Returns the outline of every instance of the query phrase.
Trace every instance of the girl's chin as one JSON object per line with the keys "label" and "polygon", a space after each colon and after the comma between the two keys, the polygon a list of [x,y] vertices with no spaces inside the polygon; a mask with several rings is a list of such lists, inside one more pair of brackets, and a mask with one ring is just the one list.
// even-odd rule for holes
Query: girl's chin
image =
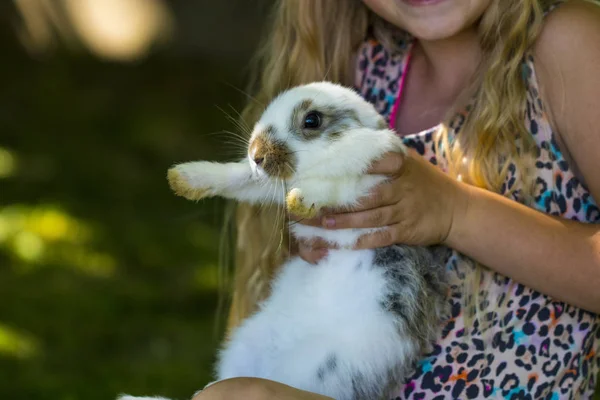
{"label": "girl's chin", "polygon": [[443,2],[447,0],[400,0],[403,2],[407,4],[408,5],[418,7],[423,7],[433,5],[435,5]]}

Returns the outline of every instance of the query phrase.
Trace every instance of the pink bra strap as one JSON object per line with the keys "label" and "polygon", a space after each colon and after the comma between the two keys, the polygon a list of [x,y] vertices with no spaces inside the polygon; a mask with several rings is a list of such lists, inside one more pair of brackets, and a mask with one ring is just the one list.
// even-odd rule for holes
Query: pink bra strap
{"label": "pink bra strap", "polygon": [[412,43],[411,46],[407,53],[407,56],[405,60],[401,78],[397,95],[390,115],[389,122],[389,128],[395,131],[395,126],[397,113],[401,100],[407,74],[409,69],[412,52]]}

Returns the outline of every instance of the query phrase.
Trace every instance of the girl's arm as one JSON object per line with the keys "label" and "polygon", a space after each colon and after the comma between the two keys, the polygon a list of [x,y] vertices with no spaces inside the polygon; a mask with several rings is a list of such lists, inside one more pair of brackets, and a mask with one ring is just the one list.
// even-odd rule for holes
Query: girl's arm
{"label": "girl's arm", "polygon": [[[600,226],[575,222],[548,216],[486,191],[470,188],[468,207],[462,220],[454,226],[448,238],[449,245],[469,255],[496,270],[539,291],[547,293],[560,300],[600,313]],[[557,132],[595,200],[600,203],[600,69],[600,7],[591,3],[571,2],[565,4],[549,15],[535,49],[536,67],[546,109]]]}
{"label": "girl's arm", "polygon": [[[469,255],[496,270],[539,291],[547,293],[560,300],[600,313],[600,226],[580,223],[548,216],[486,191],[470,188],[468,207],[463,219],[456,224],[448,238],[449,245]],[[559,133],[565,148],[596,201],[600,203],[600,69],[600,6],[583,2],[569,2],[549,15],[534,52],[537,73],[546,110],[551,117],[555,131]]]}
{"label": "girl's arm", "polygon": [[474,188],[466,188],[467,196],[467,206],[462,216],[456,219],[446,241],[447,245],[467,255],[494,270],[540,292],[545,293],[556,299],[600,314],[600,226],[582,223],[550,216],[488,191]]}
{"label": "girl's arm", "polygon": [[294,388],[287,385],[265,379],[253,378],[233,378],[214,383],[196,394],[192,400],[229,400],[233,399],[256,400],[334,400],[329,397],[324,396]]}

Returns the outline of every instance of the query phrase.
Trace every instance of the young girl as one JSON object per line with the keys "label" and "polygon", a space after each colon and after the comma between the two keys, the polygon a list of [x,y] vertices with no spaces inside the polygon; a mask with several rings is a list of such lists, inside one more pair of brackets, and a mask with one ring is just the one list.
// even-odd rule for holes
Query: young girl
{"label": "young girl", "polygon": [[[289,86],[325,79],[353,86],[380,112],[414,152],[404,158],[391,153],[374,166],[371,172],[389,174],[392,179],[362,202],[362,208],[346,213],[331,211],[317,220],[301,222],[332,228],[387,226],[387,231],[362,238],[357,247],[379,247],[395,243],[444,244],[454,250],[446,266],[453,277],[452,314],[432,352],[424,357],[413,374],[396,392],[397,399],[492,398],[521,399],[567,399],[592,397],[600,364],[600,228],[600,211],[594,199],[600,199],[600,111],[600,6],[586,1],[499,0],[280,0],[275,7],[274,24],[259,55],[258,77],[253,92],[257,101],[249,103],[242,117],[251,124],[271,98]],[[238,244],[236,282],[229,327],[235,327],[268,293],[268,283],[286,255],[277,250],[279,243],[270,236],[276,216],[243,205],[238,208]],[[206,388],[196,399],[320,399],[324,397],[260,379],[231,379]],[[300,256],[313,262],[327,254],[326,243],[299,243]]]}

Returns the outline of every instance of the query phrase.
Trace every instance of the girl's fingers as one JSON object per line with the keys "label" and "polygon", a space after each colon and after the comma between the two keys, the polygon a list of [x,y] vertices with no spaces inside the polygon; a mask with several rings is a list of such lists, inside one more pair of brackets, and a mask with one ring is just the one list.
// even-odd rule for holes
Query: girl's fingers
{"label": "girl's fingers", "polygon": [[358,200],[359,206],[352,211],[361,211],[394,204],[397,202],[398,195],[397,190],[394,190],[395,186],[393,181],[386,181],[379,184],[371,190],[371,194]]}
{"label": "girl's fingers", "polygon": [[398,242],[398,230],[393,226],[389,226],[381,230],[368,234],[361,236],[354,247],[356,249],[370,249],[384,247],[392,245]]}
{"label": "girl's fingers", "polygon": [[384,206],[388,206],[398,202],[399,194],[397,189],[395,189],[394,181],[390,180],[380,183],[372,189],[368,195],[359,199],[356,206],[349,207],[329,208],[324,208],[321,210],[321,214],[326,215],[352,213],[376,208]]}
{"label": "girl's fingers", "polygon": [[310,247],[300,246],[298,251],[298,255],[304,260],[309,263],[315,265],[323,258],[327,256],[327,249],[324,248],[320,249],[313,249]]}
{"label": "girl's fingers", "polygon": [[312,264],[316,264],[323,258],[327,255],[328,249],[336,247],[331,245],[331,244],[320,238],[315,239],[310,241],[300,240],[298,244],[298,255],[303,259],[308,262]]}
{"label": "girl's fingers", "polygon": [[363,211],[327,216],[323,217],[322,222],[322,226],[329,229],[364,228],[371,228],[391,225],[398,222],[395,206],[384,206]]}
{"label": "girl's fingers", "polygon": [[399,153],[387,153],[384,157],[377,161],[371,166],[367,172],[371,174],[392,175],[398,175],[401,168],[402,168],[404,160],[404,156]]}

